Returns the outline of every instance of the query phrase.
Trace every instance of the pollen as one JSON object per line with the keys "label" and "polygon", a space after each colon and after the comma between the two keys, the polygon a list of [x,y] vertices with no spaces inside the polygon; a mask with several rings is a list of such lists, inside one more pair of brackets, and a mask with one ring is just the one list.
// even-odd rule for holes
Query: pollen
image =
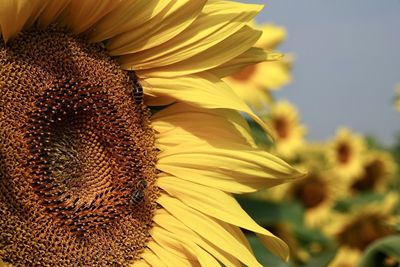
{"label": "pollen", "polygon": [[0,259],[15,266],[125,266],[137,259],[149,240],[153,214],[156,208],[155,201],[159,193],[155,184],[156,174],[156,151],[154,141],[154,133],[150,126],[150,112],[138,98],[136,75],[121,70],[117,62],[108,55],[106,49],[100,44],[90,44],[83,38],[70,35],[67,31],[54,27],[45,30],[33,29],[24,32],[6,44],[0,44]]}

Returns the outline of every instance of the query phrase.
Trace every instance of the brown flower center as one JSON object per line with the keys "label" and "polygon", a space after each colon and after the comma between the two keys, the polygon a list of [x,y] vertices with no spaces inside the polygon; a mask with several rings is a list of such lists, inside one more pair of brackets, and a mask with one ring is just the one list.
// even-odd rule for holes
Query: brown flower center
{"label": "brown flower center", "polygon": [[338,235],[338,240],[341,245],[346,245],[352,248],[363,250],[370,244],[379,239],[394,233],[394,229],[387,224],[387,218],[381,215],[375,214],[366,214],[357,218],[348,224]]}
{"label": "brown flower center", "polygon": [[300,201],[308,209],[316,207],[320,204],[326,200],[328,192],[327,191],[327,186],[325,181],[321,180],[321,177],[315,174],[311,174],[306,178],[295,184],[293,189],[294,197]]}
{"label": "brown flower center", "polygon": [[133,89],[138,82],[135,77],[123,71],[100,44],[89,44],[83,39],[77,38],[60,29],[53,27],[46,30],[30,29],[5,45],[0,43],[0,259],[16,266],[46,265],[51,266],[124,266],[138,257],[148,241],[158,189],[155,185],[155,171],[156,152],[154,148],[154,135],[149,122],[149,113],[146,107],[138,101],[138,96]]}
{"label": "brown flower center", "polygon": [[346,143],[340,143],[337,148],[337,156],[339,163],[343,164],[347,164],[350,161],[351,157],[351,147]]}
{"label": "brown flower center", "polygon": [[373,161],[364,166],[364,172],[362,176],[352,184],[352,189],[356,190],[357,191],[364,191],[373,190],[379,180],[383,178],[385,174],[385,170],[384,165],[380,160],[377,159]]}
{"label": "brown flower center", "polygon": [[278,135],[279,139],[284,139],[288,138],[290,131],[290,125],[286,118],[276,118],[274,119],[273,120],[273,126]]}

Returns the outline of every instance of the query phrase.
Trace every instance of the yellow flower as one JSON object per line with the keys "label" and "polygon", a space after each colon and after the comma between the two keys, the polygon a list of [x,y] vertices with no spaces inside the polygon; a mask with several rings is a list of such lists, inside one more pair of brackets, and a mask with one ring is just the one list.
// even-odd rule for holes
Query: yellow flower
{"label": "yellow flower", "polygon": [[363,170],[362,174],[353,178],[350,184],[350,189],[353,193],[357,193],[371,191],[380,192],[384,191],[389,181],[393,178],[396,171],[396,164],[390,153],[382,151],[368,151],[363,160]]}
{"label": "yellow flower", "polygon": [[281,101],[272,105],[267,119],[266,118],[267,123],[271,125],[275,133],[276,138],[274,147],[273,151],[279,155],[283,157],[288,159],[293,158],[296,154],[302,147],[304,143],[304,137],[306,130],[304,126],[300,124],[297,109],[287,101]]}
{"label": "yellow flower", "polygon": [[333,237],[341,247],[357,250],[361,252],[364,251],[367,246],[379,239],[395,233],[395,229],[394,225],[397,219],[392,214],[398,203],[398,196],[396,192],[386,194],[384,199],[366,204],[362,206],[355,205],[348,213],[344,214],[339,213],[335,214],[332,214],[330,224],[325,225],[324,230],[328,235]]}
{"label": "yellow flower", "polygon": [[328,267],[356,267],[358,266],[362,256],[362,253],[358,250],[346,247],[342,247],[340,248],[339,248],[334,258],[328,265]]}
{"label": "yellow flower", "polygon": [[349,129],[345,128],[340,128],[337,132],[336,137],[331,141],[327,150],[327,157],[333,169],[339,176],[344,177],[349,181],[350,178],[361,174],[363,170],[362,167],[362,155],[365,149],[365,143],[362,137],[356,134],[352,133]]}
{"label": "yellow flower", "polygon": [[66,0],[58,1],[34,0],[1,1],[0,6],[0,27],[3,41],[0,45],[0,205],[0,260],[19,266],[43,265],[50,266],[124,266],[132,264],[136,266],[235,266],[242,265],[259,266],[240,228],[255,232],[272,252],[287,260],[288,249],[285,243],[254,222],[233,198],[232,194],[247,193],[292,180],[301,174],[279,158],[256,148],[247,124],[240,113],[245,112],[267,130],[267,126],[220,79],[244,66],[268,59],[269,54],[253,46],[262,33],[247,26],[262,6],[223,1],[189,0],[167,1]]}
{"label": "yellow flower", "polygon": [[[270,104],[272,100],[270,94],[270,90],[276,90],[287,84],[291,81],[290,71],[291,67],[291,58],[287,55],[284,59],[272,62],[264,62],[257,64],[248,66],[228,77],[225,80],[241,98],[245,100],[250,106],[256,110],[262,110],[266,104]],[[265,49],[274,49],[284,40],[286,33],[284,28],[275,26],[270,24],[266,24],[258,26],[254,24],[257,28],[262,29],[263,33],[261,37],[256,44],[256,46]]]}
{"label": "yellow flower", "polygon": [[314,227],[320,227],[327,223],[331,218],[331,210],[337,199],[341,197],[345,188],[343,184],[338,181],[338,177],[332,172],[322,170],[320,167],[302,165],[296,167],[308,173],[305,177],[295,182],[281,185],[268,190],[268,193],[276,200],[290,199],[298,201],[305,208],[304,219],[307,226]]}

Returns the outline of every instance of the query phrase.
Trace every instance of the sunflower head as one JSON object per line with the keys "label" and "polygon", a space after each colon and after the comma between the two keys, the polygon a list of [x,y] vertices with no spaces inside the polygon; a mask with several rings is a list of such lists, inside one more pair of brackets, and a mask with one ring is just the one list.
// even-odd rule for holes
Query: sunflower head
{"label": "sunflower head", "polygon": [[387,184],[394,175],[396,171],[396,165],[392,157],[389,153],[381,151],[369,151],[364,160],[363,161],[363,171],[361,175],[355,176],[350,185],[353,192],[380,191],[384,190]]}
{"label": "sunflower head", "polygon": [[362,137],[356,134],[352,133],[349,129],[345,128],[340,128],[337,132],[336,137],[332,140],[327,149],[327,158],[335,172],[339,175],[348,179],[362,173],[362,155],[366,147],[365,143]]}
{"label": "sunflower head", "polygon": [[[258,111],[264,111],[266,106],[271,104],[273,101],[270,91],[279,89],[287,84],[291,81],[290,72],[293,59],[290,55],[286,55],[278,61],[262,62],[257,64],[249,65],[236,72],[230,76],[224,79],[240,97],[246,101],[252,108]],[[262,34],[259,40],[257,41],[256,46],[263,49],[270,50],[274,49],[284,40],[286,33],[284,28],[275,26],[270,24],[258,25],[254,22],[251,24],[258,28],[262,29]]]}
{"label": "sunflower head", "polygon": [[382,200],[371,202],[362,206],[357,205],[353,206],[349,213],[345,214],[332,214],[332,219],[330,225],[327,225],[325,229],[326,233],[334,237],[339,245],[345,247],[362,251],[373,242],[384,237],[395,233],[395,229],[394,224],[396,219],[393,215],[394,210],[398,204],[398,197],[397,193],[388,193]]}
{"label": "sunflower head", "polygon": [[267,121],[271,124],[276,136],[275,149],[276,153],[280,155],[285,158],[293,158],[302,147],[303,147],[306,130],[304,126],[300,124],[299,119],[298,113],[295,107],[286,101],[280,101],[271,106]]}
{"label": "sunflower head", "polygon": [[[244,67],[270,58],[269,53],[260,48],[253,47],[262,32],[247,26],[262,6],[224,1],[189,0],[175,1],[142,0],[134,1],[85,1],[73,0],[51,1],[31,1],[16,0],[1,2],[0,15],[1,37],[0,54],[0,260],[16,266],[127,266],[132,264],[142,266],[198,266],[239,265],[260,266],[249,247],[241,228],[256,232],[265,246],[286,260],[288,256],[288,248],[284,242],[253,221],[235,200],[232,194],[248,193],[289,181],[302,175],[285,162],[257,148],[241,112],[245,112],[268,131],[268,126],[220,79]],[[157,112],[151,113],[150,106],[157,106]]]}
{"label": "sunflower head", "polygon": [[[1,176],[2,180],[0,190],[1,232],[0,236],[1,252],[9,262],[29,264],[33,261],[64,265],[80,262],[80,258],[84,257],[86,263],[94,265],[98,262],[117,264],[137,258],[147,243],[158,190],[154,185],[156,153],[154,146],[154,134],[150,126],[149,112],[141,105],[136,103],[132,94],[134,81],[121,69],[116,61],[110,58],[106,50],[100,44],[90,44],[84,40],[73,36],[63,29],[51,27],[44,30],[30,28],[0,47],[2,67],[0,71],[1,94],[0,99]],[[32,252],[42,247],[54,247],[32,259]],[[127,236],[123,243],[116,242],[114,236]],[[88,245],[86,250],[75,245],[80,240]]]}

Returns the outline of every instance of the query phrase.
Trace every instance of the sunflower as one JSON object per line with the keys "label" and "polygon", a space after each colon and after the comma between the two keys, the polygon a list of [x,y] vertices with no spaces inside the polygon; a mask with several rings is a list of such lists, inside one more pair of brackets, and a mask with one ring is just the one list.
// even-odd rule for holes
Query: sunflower
{"label": "sunflower", "polygon": [[337,132],[335,137],[330,143],[326,153],[328,161],[333,169],[338,175],[348,180],[345,181],[350,181],[352,177],[362,174],[363,170],[362,165],[362,155],[366,148],[364,140],[361,136],[353,133],[347,128],[340,128]]}
{"label": "sunflower", "polygon": [[382,151],[370,151],[364,156],[363,165],[363,171],[361,175],[355,176],[350,184],[350,191],[354,193],[373,191],[377,192],[385,190],[388,183],[394,175],[396,171],[396,164],[390,153]]}
{"label": "sunflower", "polygon": [[301,174],[279,158],[256,148],[241,112],[246,113],[268,131],[268,127],[220,79],[244,66],[268,59],[270,54],[253,46],[262,32],[247,26],[262,6],[224,1],[159,1],[143,0],[137,1],[15,0],[0,2],[0,21],[2,41],[0,48],[0,259],[5,263],[17,266],[83,266],[219,266],[260,265],[255,258],[240,227],[255,232],[272,252],[287,260],[288,249],[285,243],[255,223],[237,203],[232,194],[246,193],[292,180]]}
{"label": "sunflower", "polygon": [[353,206],[349,212],[345,214],[340,213],[332,214],[331,223],[323,229],[328,235],[333,237],[341,248],[342,249],[358,250],[359,252],[363,252],[368,246],[378,239],[394,234],[396,230],[395,228],[396,218],[393,213],[398,204],[398,196],[396,191],[392,193],[388,193],[382,200],[371,202],[362,206],[357,205]]}
{"label": "sunflower", "polygon": [[346,188],[343,183],[338,182],[338,178],[334,172],[322,170],[320,166],[303,164],[295,167],[307,173],[305,177],[295,182],[281,185],[268,190],[268,195],[272,197],[274,200],[279,201],[286,199],[294,200],[300,203],[304,209],[304,219],[307,226],[314,227],[321,227],[330,220],[331,211],[337,199],[341,197]]}
{"label": "sunflower", "polygon": [[[272,102],[270,91],[279,89],[291,81],[290,71],[291,67],[291,60],[290,56],[287,56],[281,60],[272,62],[263,62],[258,64],[250,65],[242,69],[230,76],[224,79],[234,90],[237,94],[249,104],[254,110],[262,111],[264,107]],[[286,35],[285,29],[271,24],[264,24],[259,26],[263,32],[261,37],[256,44],[256,46],[265,49],[275,49],[284,39]]]}
{"label": "sunflower", "polygon": [[275,134],[276,138],[273,151],[284,158],[291,159],[296,156],[298,151],[304,146],[304,137],[306,130],[304,126],[300,124],[299,119],[298,113],[295,107],[287,101],[280,101],[273,104],[267,116],[266,120],[272,127]]}
{"label": "sunflower", "polygon": [[359,250],[353,249],[347,247],[343,247],[338,250],[334,258],[328,265],[328,267],[356,267],[358,266],[362,256],[362,254]]}

